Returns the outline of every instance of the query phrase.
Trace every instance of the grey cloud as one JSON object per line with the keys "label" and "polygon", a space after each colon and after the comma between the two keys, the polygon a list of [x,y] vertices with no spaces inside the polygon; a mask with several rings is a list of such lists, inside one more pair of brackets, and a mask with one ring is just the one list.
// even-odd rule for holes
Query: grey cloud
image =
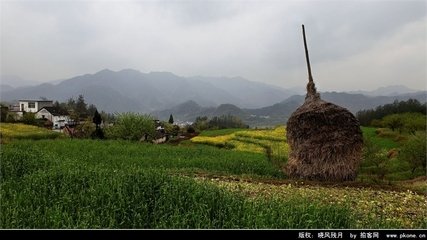
{"label": "grey cloud", "polygon": [[[369,89],[402,82],[413,88],[425,88],[426,42],[426,1],[211,1],[128,1],[124,2],[86,1],[19,1],[15,2],[1,2],[1,61],[0,68],[2,74],[18,75],[26,79],[53,80],[97,71],[106,68],[117,70],[125,68],[133,68],[143,71],[170,71],[183,76],[201,75],[214,76],[242,76],[251,80],[279,85],[283,87],[304,86],[306,75],[301,33],[301,23],[306,25],[311,59],[315,76],[324,81],[318,84],[326,90],[340,90]],[[358,84],[347,84],[354,81]]]}

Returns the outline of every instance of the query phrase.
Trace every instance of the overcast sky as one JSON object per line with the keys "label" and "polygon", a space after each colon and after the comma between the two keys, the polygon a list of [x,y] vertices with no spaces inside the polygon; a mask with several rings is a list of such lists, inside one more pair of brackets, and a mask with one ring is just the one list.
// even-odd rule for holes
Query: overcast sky
{"label": "overcast sky", "polygon": [[415,89],[426,89],[427,24],[426,1],[270,1],[266,0],[254,1],[54,1],[1,1],[1,54],[1,74],[14,75],[41,82],[68,78],[105,69],[118,70],[130,68],[144,72],[157,71],[169,71],[181,76],[241,76],[250,80],[274,84],[285,88],[306,86],[307,78],[301,30],[301,24],[305,24],[314,80],[320,91],[369,90],[384,86],[402,84]]}

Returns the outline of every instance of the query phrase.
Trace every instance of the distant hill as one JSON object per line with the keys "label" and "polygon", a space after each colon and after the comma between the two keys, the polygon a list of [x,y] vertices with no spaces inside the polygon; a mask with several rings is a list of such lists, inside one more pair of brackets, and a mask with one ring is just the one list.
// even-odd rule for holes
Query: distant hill
{"label": "distant hill", "polygon": [[393,96],[411,93],[417,92],[417,90],[411,89],[405,86],[401,85],[393,85],[391,86],[381,87],[377,89],[370,91],[351,91],[347,93],[357,94],[361,94],[369,96]]}
{"label": "distant hill", "polygon": [[87,102],[96,105],[101,110],[109,112],[125,112],[129,111],[140,112],[149,112],[169,108],[181,102],[192,100],[203,106],[217,106],[221,104],[233,104],[239,107],[252,108],[267,106],[291,96],[294,92],[271,85],[254,82],[238,77],[233,78],[223,77],[195,77],[187,78],[178,76],[168,72],[158,72],[144,73],[130,69],[121,70],[116,72],[106,69],[93,74],[88,74],[64,80],[56,84],[46,83],[35,86],[1,89],[1,101],[10,101],[25,98],[37,98],[44,97],[55,100],[64,101],[72,97],[76,97],[80,94],[84,95]]}
{"label": "distant hill", "polygon": [[[305,96],[301,95],[294,95],[281,102],[262,108],[246,109],[242,109],[230,104],[223,104],[217,107],[211,107],[207,108],[199,105],[194,101],[189,101],[178,105],[172,108],[160,111],[153,112],[152,114],[162,120],[167,120],[172,113],[176,121],[194,121],[197,116],[219,116],[229,114],[240,117],[243,121],[251,126],[273,126],[279,124],[285,124],[290,116],[304,101]],[[396,100],[402,101],[411,98],[419,100],[421,102],[426,102],[427,92],[420,92],[395,96],[383,96],[373,97],[360,94],[355,94],[332,92],[321,93],[322,99],[337,104],[346,108],[355,113],[360,110],[373,108],[384,104],[391,103]]]}

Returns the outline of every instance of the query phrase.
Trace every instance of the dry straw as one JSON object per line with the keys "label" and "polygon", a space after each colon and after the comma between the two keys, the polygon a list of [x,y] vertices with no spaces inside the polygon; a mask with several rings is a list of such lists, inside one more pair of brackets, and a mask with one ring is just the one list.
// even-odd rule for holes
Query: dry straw
{"label": "dry straw", "polygon": [[336,181],[355,180],[357,173],[357,169],[360,163],[363,144],[363,139],[359,122],[351,112],[344,108],[322,100],[317,92],[313,81],[306,42],[304,24],[303,27],[303,33],[309,79],[307,86],[307,92],[304,104],[301,106],[292,114],[287,123],[287,141],[291,149],[288,162],[285,168],[286,174],[293,178],[299,178],[312,180],[331,181]]}

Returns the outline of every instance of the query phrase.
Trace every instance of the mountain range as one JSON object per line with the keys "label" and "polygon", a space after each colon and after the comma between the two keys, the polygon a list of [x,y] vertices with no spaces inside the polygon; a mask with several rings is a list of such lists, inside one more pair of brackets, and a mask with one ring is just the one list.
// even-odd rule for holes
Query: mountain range
{"label": "mountain range", "polygon": [[255,108],[267,106],[283,100],[290,96],[295,94],[295,92],[271,85],[251,81],[238,77],[231,78],[227,77],[181,77],[168,72],[156,72],[144,73],[130,69],[121,70],[116,72],[106,69],[93,74],[88,74],[61,81],[56,84],[46,83],[35,86],[12,88],[1,88],[0,97],[1,101],[11,101],[21,99],[36,99],[43,97],[60,101],[64,101],[72,97],[76,98],[79,94],[83,94],[87,102],[94,104],[99,108],[108,112],[149,112],[169,108],[179,103],[192,100],[203,106],[215,106],[228,103],[245,108]]}
{"label": "mountain range", "polygon": [[[196,117],[201,116],[208,116],[208,117],[225,115],[229,114],[237,116],[252,127],[259,126],[271,126],[279,124],[285,124],[293,111],[303,104],[305,96],[301,95],[293,95],[285,100],[267,107],[251,109],[243,109],[231,104],[222,104],[217,107],[202,107],[194,101],[189,101],[179,104],[174,107],[165,110],[152,112],[152,114],[161,120],[168,120],[171,113],[176,121],[194,121]],[[391,103],[396,100],[403,101],[410,98],[415,99],[421,102],[426,102],[427,91],[415,92],[417,93],[404,94],[396,96],[368,96],[360,94],[354,94],[338,92],[329,92],[321,93],[321,98],[329,102],[331,102],[346,108],[355,114],[359,110],[374,108],[381,105]]]}
{"label": "mountain range", "polygon": [[[65,101],[71,97],[77,98],[80,93],[84,95],[86,102],[93,104],[99,109],[110,113],[131,111],[135,112],[150,113],[162,120],[167,120],[172,113],[175,120],[184,121],[193,121],[198,116],[217,116],[228,114],[239,116],[247,123],[252,126],[283,124],[294,110],[303,103],[304,97],[298,89],[284,89],[276,86],[250,81],[240,77],[181,77],[169,72],[156,72],[144,73],[130,69],[115,71],[106,69],[93,74],[87,74],[52,83],[45,83],[33,86],[17,87],[9,85],[14,78],[19,86],[25,81],[16,77],[8,77],[5,85],[2,76],[0,90],[0,100],[4,102],[13,102],[20,99],[37,99],[41,97],[61,101]],[[422,102],[426,102],[426,92],[417,92],[404,86],[390,86],[371,91],[355,91],[350,93],[338,92],[328,92],[320,93],[323,99],[347,108],[354,113],[359,110],[372,108],[398,100],[417,99]]]}

